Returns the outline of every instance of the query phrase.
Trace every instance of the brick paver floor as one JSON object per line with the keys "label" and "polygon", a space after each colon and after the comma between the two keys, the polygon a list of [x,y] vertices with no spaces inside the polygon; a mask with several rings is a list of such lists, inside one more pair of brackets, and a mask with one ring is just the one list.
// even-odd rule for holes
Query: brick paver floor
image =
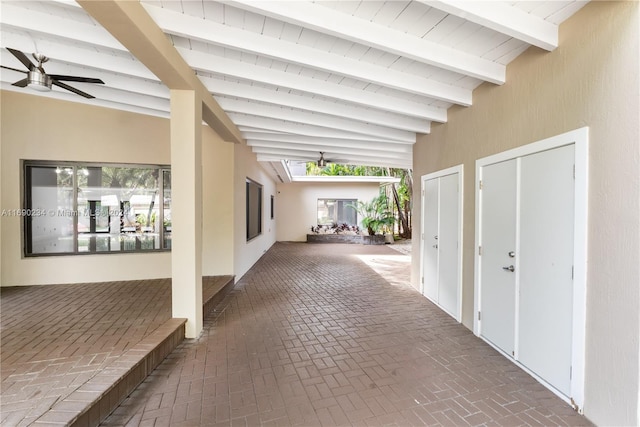
{"label": "brick paver floor", "polygon": [[[384,247],[349,245],[314,245],[299,243],[276,243],[206,318],[204,332],[199,339],[184,341],[103,424],[109,426],[235,426],[432,425],[455,426],[484,425],[590,425],[587,420],[573,411],[568,405],[428,301],[408,285],[409,269],[408,257]],[[394,275],[393,283],[384,279]]]}
{"label": "brick paver floor", "polygon": [[[171,317],[171,279],[151,280],[0,288],[1,313],[0,318],[0,371],[1,385],[0,426],[28,426],[49,411],[51,407],[76,391],[103,370],[112,364]],[[203,279],[203,293],[209,294],[230,279],[230,275]]]}

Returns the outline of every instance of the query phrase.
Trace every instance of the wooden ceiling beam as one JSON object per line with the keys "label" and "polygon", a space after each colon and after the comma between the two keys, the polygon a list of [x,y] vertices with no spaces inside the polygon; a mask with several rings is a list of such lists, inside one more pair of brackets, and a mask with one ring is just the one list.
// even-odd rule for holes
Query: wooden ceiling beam
{"label": "wooden ceiling beam", "polygon": [[[201,19],[163,8],[146,4],[145,8],[158,25],[165,32],[183,37],[283,61],[380,85],[418,95],[466,106],[472,105],[472,90],[443,83],[424,77],[399,71],[295,43],[293,43],[215,22]],[[296,2],[287,2],[287,8],[298,3]]]}
{"label": "wooden ceiling beam", "polygon": [[302,1],[286,2],[269,2],[250,0],[235,0],[229,2],[230,5],[292,24],[312,29],[325,34],[369,46],[429,65],[501,85],[505,82],[506,66],[433,42],[369,21],[316,4]]}
{"label": "wooden ceiling beam", "polygon": [[97,21],[165,84],[170,90],[194,90],[203,102],[203,119],[220,137],[229,142],[239,143],[243,140],[240,132],[232,121],[207,90],[167,38],[138,1],[129,1],[103,0],[102,1],[78,0],[79,4]]}
{"label": "wooden ceiling beam", "polygon": [[439,1],[425,0],[417,0],[423,3],[472,22],[546,50],[551,51],[558,47],[558,26],[550,22],[515,7],[502,2],[492,2],[489,8],[485,2],[462,0],[443,0]]}

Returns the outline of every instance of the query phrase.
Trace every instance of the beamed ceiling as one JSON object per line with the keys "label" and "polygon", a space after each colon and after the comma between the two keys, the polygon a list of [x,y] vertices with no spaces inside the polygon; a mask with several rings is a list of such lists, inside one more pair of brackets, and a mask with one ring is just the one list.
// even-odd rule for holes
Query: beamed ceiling
{"label": "beamed ceiling", "polygon": [[[550,51],[558,47],[558,25],[584,6],[584,1],[275,1],[143,0],[141,5],[231,120],[261,162],[277,165],[283,160],[316,161],[322,151],[326,159],[342,163],[411,168],[412,146],[418,134],[430,133],[432,123],[446,123],[448,110],[453,104],[472,108],[472,90],[484,82],[497,85],[505,84],[506,65],[530,46]],[[2,68],[1,76],[2,88],[72,101],[164,117],[170,116],[169,88],[80,5],[69,1],[1,1],[1,46],[21,50],[29,56],[36,51],[51,58],[44,66],[47,73],[101,78],[106,84],[68,83],[96,97],[90,100],[54,86],[49,93],[11,86],[26,75]],[[25,68],[15,56],[2,48],[0,64],[14,69]]]}

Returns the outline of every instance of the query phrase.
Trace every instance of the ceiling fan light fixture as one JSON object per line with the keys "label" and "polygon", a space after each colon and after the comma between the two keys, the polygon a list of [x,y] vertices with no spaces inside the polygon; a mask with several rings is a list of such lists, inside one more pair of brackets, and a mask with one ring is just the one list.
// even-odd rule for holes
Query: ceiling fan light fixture
{"label": "ceiling fan light fixture", "polygon": [[28,72],[28,79],[27,86],[32,89],[37,91],[44,92],[51,91],[52,85],[52,79],[47,75],[41,72],[37,68]]}

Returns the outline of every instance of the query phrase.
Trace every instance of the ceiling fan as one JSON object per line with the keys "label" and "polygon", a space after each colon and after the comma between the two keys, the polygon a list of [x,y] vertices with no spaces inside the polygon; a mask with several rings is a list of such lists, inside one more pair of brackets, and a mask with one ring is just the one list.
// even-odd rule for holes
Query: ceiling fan
{"label": "ceiling fan", "polygon": [[0,67],[3,68],[28,74],[26,78],[12,84],[13,86],[24,87],[29,87],[39,91],[50,91],[53,85],[57,86],[89,99],[95,98],[94,96],[61,82],[68,81],[90,83],[105,84],[101,79],[83,77],[52,74],[46,74],[42,65],[50,59],[39,53],[33,53],[33,57],[37,62],[37,66],[21,51],[7,47],[7,50],[15,56],[29,71],[20,70],[2,65]]}
{"label": "ceiling fan", "polygon": [[328,163],[343,163],[347,160],[341,159],[325,159],[324,156],[325,152],[319,152],[320,154],[320,158],[316,161],[317,166],[322,168],[323,167],[327,166]]}
{"label": "ceiling fan", "polygon": [[324,152],[320,152],[320,157],[317,161],[317,166],[320,167],[324,167],[327,165],[328,161],[324,159]]}

